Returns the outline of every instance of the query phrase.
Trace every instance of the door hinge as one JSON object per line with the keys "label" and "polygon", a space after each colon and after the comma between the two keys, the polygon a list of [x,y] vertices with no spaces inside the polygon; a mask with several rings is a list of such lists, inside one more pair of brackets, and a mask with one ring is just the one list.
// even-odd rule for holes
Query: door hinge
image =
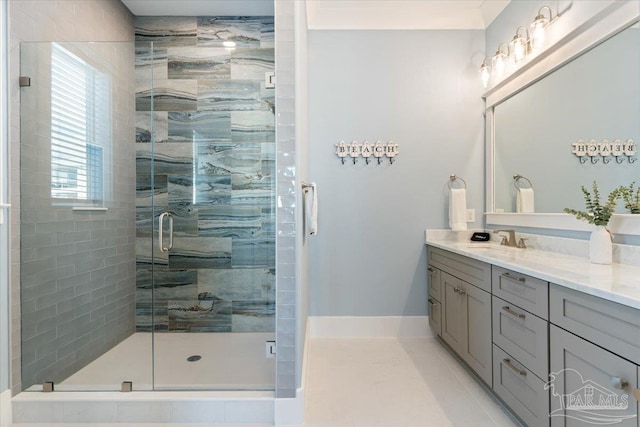
{"label": "door hinge", "polygon": [[275,358],[276,354],[276,342],[274,341],[266,341],[266,358]]}

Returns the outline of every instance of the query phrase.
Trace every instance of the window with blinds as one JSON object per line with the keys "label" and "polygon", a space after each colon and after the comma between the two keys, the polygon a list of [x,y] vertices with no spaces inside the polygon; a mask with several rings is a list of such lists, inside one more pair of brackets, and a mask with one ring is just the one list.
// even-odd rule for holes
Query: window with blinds
{"label": "window with blinds", "polygon": [[110,77],[54,42],[52,46],[51,63],[51,196],[61,204],[69,203],[75,205],[104,206],[109,192],[110,184],[106,178],[105,169],[109,162],[111,139],[111,87]]}

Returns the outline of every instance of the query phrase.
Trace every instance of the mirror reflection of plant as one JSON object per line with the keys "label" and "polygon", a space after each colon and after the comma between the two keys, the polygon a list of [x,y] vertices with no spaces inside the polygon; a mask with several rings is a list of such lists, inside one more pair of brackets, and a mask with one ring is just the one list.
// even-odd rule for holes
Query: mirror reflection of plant
{"label": "mirror reflection of plant", "polygon": [[635,184],[635,180],[627,187],[622,186],[618,190],[625,204],[625,208],[632,214],[640,214],[640,187],[636,189],[634,188]]}
{"label": "mirror reflection of plant", "polygon": [[620,196],[620,189],[616,188],[608,195],[606,203],[602,204],[599,190],[595,180],[592,185],[593,194],[587,190],[584,186],[580,186],[585,199],[586,211],[582,211],[564,207],[563,212],[574,215],[577,219],[586,221],[591,224],[599,226],[606,226],[614,212],[616,207],[617,201]]}

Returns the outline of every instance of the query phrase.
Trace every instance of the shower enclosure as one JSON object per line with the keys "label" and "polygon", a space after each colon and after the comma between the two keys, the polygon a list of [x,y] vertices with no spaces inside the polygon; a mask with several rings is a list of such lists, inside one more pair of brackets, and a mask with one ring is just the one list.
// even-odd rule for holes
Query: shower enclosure
{"label": "shower enclosure", "polygon": [[117,390],[131,382],[133,390],[173,389],[236,390],[274,390],[276,362],[268,350],[275,337],[275,98],[268,81],[274,69],[273,17],[149,17],[136,20],[136,43],[22,43],[21,48],[21,75],[30,77],[30,86],[21,88],[21,263],[22,376],[24,389],[41,391],[44,383],[53,383],[56,390]]}

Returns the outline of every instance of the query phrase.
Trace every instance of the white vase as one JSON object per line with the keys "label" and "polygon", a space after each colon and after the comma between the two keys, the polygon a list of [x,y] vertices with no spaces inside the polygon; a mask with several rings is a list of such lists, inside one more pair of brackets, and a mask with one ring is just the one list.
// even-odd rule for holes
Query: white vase
{"label": "white vase", "polygon": [[590,239],[590,262],[597,264],[612,264],[612,238],[610,233],[605,226],[596,226],[596,229],[592,231]]}

